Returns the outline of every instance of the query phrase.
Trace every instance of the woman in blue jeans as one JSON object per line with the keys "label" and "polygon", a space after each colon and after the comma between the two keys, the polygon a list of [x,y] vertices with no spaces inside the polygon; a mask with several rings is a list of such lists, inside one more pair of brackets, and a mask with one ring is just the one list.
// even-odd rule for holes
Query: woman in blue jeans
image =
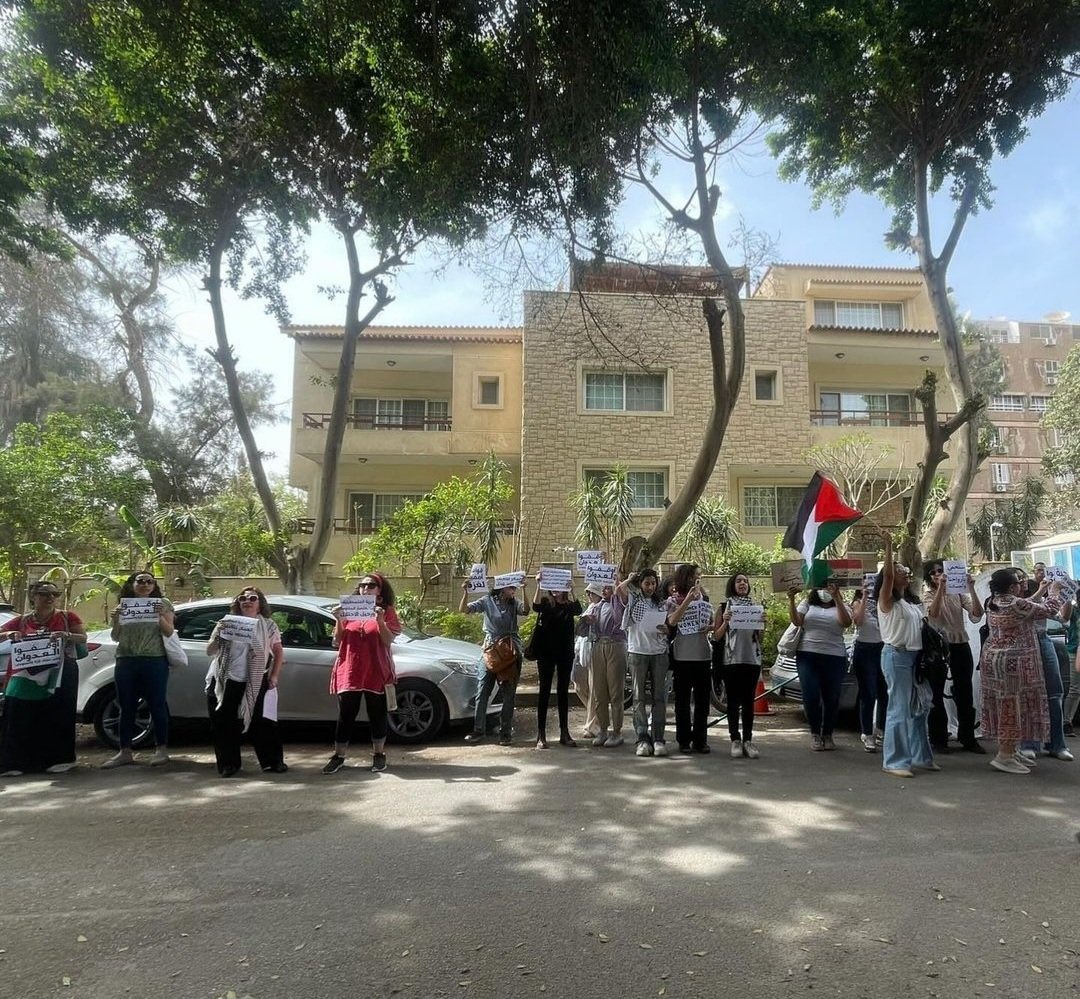
{"label": "woman in blue jeans", "polygon": [[[120,710],[119,725],[120,751],[102,765],[104,770],[135,763],[132,748],[137,707],[140,697],[147,702],[152,718],[156,748],[150,766],[159,766],[168,762],[168,737],[169,717],[166,699],[169,667],[164,648],[164,638],[174,632],[173,606],[162,594],[157,580],[150,571],[138,571],[131,574],[121,588],[119,606],[113,611],[111,634],[117,645],[114,676]],[[154,598],[158,600],[156,615],[130,620],[124,612],[126,600]]]}
{"label": "woman in blue jeans", "polygon": [[815,751],[835,751],[833,734],[838,715],[842,681],[847,665],[847,655],[843,632],[853,622],[850,613],[840,596],[838,585],[831,583],[824,589],[811,589],[806,598],[797,607],[795,601],[799,587],[789,589],[789,616],[792,624],[803,629],[796,657],[796,665],[801,687],[803,705],[811,731],[811,749]]}
{"label": "woman in blue jeans", "polygon": [[875,753],[879,747],[874,728],[884,726],[884,716],[887,700],[883,682],[879,682],[883,649],[877,612],[877,602],[872,589],[857,590],[851,607],[855,630],[853,661],[858,687],[858,709],[862,744],[866,752]]}
{"label": "woman in blue jeans", "polygon": [[933,695],[928,683],[917,684],[915,677],[916,662],[922,650],[923,607],[911,584],[911,573],[909,567],[894,563],[891,537],[886,533],[883,569],[874,583],[878,598],[878,619],[883,642],[882,665],[888,688],[888,700],[883,749],[883,772],[891,776],[906,778],[915,777],[915,768],[938,772],[942,768],[934,762],[929,740],[927,722]]}

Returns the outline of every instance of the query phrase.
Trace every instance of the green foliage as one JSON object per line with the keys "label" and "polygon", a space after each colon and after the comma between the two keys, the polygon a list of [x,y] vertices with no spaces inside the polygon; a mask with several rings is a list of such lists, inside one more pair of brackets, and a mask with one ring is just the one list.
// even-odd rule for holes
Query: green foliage
{"label": "green foliage", "polygon": [[[1036,527],[1041,519],[1046,502],[1047,494],[1046,486],[1041,479],[1035,476],[1030,476],[1024,480],[1019,495],[1005,502],[996,499],[985,504],[968,526],[968,533],[973,550],[979,551],[988,559],[994,556],[1000,561],[1007,561],[1009,551],[1027,549],[1030,545]],[[991,527],[995,522],[1003,525],[995,529]]]}
{"label": "green foliage", "polygon": [[769,576],[774,556],[755,543],[743,540],[736,540],[724,550],[717,570],[719,574],[728,576],[741,573],[750,576]]}
{"label": "green foliage", "polygon": [[603,476],[594,475],[586,476],[580,488],[569,497],[569,503],[577,518],[575,541],[580,547],[603,550],[612,558],[617,558],[621,550],[623,541],[634,520],[633,491],[629,483],[628,468],[617,463]]}
{"label": "green foliage", "polygon": [[783,594],[771,594],[765,598],[764,604],[766,612],[766,626],[762,638],[762,662],[767,666],[775,662],[777,654],[777,646],[779,641],[790,622],[787,599]]}
{"label": "green foliage", "polygon": [[433,631],[443,637],[476,643],[481,643],[483,635],[481,615],[459,613],[445,609],[440,611],[432,612],[430,619],[430,626]]}
{"label": "green foliage", "polygon": [[1054,392],[1049,401],[1041,422],[1042,427],[1054,433],[1055,443],[1044,450],[1043,465],[1047,472],[1058,480],[1062,491],[1071,493],[1074,498],[1073,505],[1080,492],[1077,488],[1076,475],[1080,467],[1080,421],[1076,418],[1080,410],[1080,343],[1071,348],[1065,361],[1060,367]]}

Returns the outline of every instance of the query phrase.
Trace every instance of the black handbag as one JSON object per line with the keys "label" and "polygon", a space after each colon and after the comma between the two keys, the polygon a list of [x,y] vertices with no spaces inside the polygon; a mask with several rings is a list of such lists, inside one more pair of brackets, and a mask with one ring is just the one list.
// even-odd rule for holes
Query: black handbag
{"label": "black handbag", "polygon": [[918,684],[928,679],[931,674],[943,676],[947,673],[950,661],[950,650],[948,640],[925,617],[922,622],[922,649],[916,658],[915,667],[915,679]]}

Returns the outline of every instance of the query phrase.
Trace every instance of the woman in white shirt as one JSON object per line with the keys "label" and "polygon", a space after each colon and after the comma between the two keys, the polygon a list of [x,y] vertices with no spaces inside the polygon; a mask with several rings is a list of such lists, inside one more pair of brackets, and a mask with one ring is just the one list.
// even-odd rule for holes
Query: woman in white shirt
{"label": "woman in white shirt", "polygon": [[874,584],[878,598],[878,619],[883,642],[882,665],[888,688],[888,698],[883,751],[883,771],[891,776],[912,778],[916,768],[936,772],[942,768],[934,762],[927,727],[929,705],[916,689],[915,665],[922,648],[923,607],[911,586],[911,573],[909,567],[894,563],[891,537],[886,534],[883,568]]}
{"label": "woman in white shirt", "polygon": [[[665,600],[660,591],[660,582],[656,569],[648,568],[631,574],[627,581],[619,585],[618,592],[626,602],[623,624],[627,637],[628,663],[631,675],[633,694],[633,721],[636,739],[636,756],[668,756],[665,737],[667,672],[669,660]],[[646,698],[646,680],[651,681],[651,690]]]}

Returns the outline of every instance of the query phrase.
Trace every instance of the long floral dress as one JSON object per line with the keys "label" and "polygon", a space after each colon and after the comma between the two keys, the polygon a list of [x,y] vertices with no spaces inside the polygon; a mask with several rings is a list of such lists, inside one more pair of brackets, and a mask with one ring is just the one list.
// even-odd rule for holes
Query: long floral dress
{"label": "long floral dress", "polygon": [[981,654],[981,735],[1010,743],[1028,740],[1044,742],[1050,738],[1048,705],[1040,648],[1035,626],[1035,620],[1056,617],[1061,603],[1048,596],[1041,604],[1010,595],[994,596],[987,606],[989,635]]}

